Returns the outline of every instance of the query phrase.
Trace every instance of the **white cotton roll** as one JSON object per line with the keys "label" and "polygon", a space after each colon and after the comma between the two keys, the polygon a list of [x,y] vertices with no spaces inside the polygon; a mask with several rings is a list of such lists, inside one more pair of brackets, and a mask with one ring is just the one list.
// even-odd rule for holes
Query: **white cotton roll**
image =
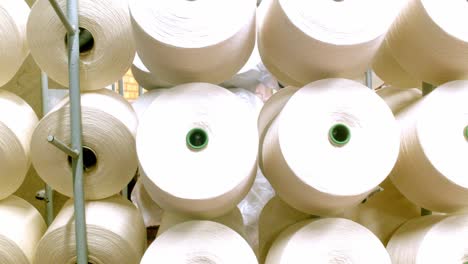
{"label": "white cotton roll", "polygon": [[163,211],[151,198],[144,187],[140,180],[138,180],[135,185],[132,191],[131,196],[132,201],[142,214],[144,222],[146,227],[160,226],[163,213]]}
{"label": "white cotton roll", "polygon": [[381,45],[376,55],[375,55],[372,67],[378,76],[388,84],[398,87],[403,88],[412,88],[421,86],[422,82],[409,74],[398,62],[392,54],[392,52],[388,46],[387,41],[384,41]]}
{"label": "white cotton roll", "polygon": [[378,89],[377,93],[387,104],[390,108],[396,117],[399,113],[399,112],[403,111],[407,108],[412,104],[417,103],[422,97],[422,90],[415,88],[408,89],[390,86],[379,90]]}
{"label": "white cotton roll", "polygon": [[141,168],[143,172],[141,179],[150,196],[164,209],[201,217],[217,217],[230,211],[240,202],[250,189],[256,175],[257,163],[258,138],[255,123],[255,117],[244,103],[235,95],[222,87],[205,83],[193,83],[173,87],[157,97],[146,111],[139,124],[137,136],[137,150]]}
{"label": "white cotton roll", "polygon": [[[137,125],[137,117],[130,104],[118,94],[106,89],[82,93],[81,98],[83,134],[84,186],[86,199],[101,199],[115,194],[122,190],[134,176],[137,169],[138,164],[135,146],[135,136]],[[31,147],[32,162],[39,176],[54,189],[67,196],[73,197],[73,186],[70,159],[66,154],[47,141],[49,134],[68,145],[71,143],[69,98],[66,98],[46,115],[39,123],[32,136]]]}
{"label": "white cotton roll", "polygon": [[[388,177],[380,186],[383,190],[376,193],[370,197],[367,201],[345,211],[340,217],[348,218],[364,226],[373,232],[382,242],[386,246],[392,234],[405,222],[420,215],[421,208],[411,202],[397,190]],[[421,90],[414,88],[410,89],[406,89],[391,87],[387,87],[377,91],[377,94],[382,97],[392,110],[394,114],[398,114],[402,110],[421,98]]]}
{"label": "white cotton roll", "polygon": [[468,78],[468,54],[466,51],[468,48],[468,32],[465,25],[468,23],[468,6],[466,1],[456,0],[438,1],[440,0],[409,0],[392,26],[386,37],[388,46],[395,59],[402,68],[417,80],[421,80],[435,85],[439,85],[449,81]]}
{"label": "white cotton roll", "polygon": [[259,262],[264,263],[269,250],[276,238],[287,228],[301,221],[314,218],[315,217],[302,212],[301,212],[291,207],[283,201],[277,196],[273,196],[263,208],[260,215],[258,224],[259,226]]}
{"label": "white cotton roll", "polygon": [[25,1],[9,0],[2,0],[0,3],[0,78],[0,87],[4,85],[13,78],[25,60],[29,53],[26,36],[26,25],[30,11],[29,7]]}
{"label": "white cotton roll", "polygon": [[[135,206],[131,202],[119,195],[114,196],[103,200],[85,202],[85,211],[87,232],[88,252],[89,263],[102,264],[120,263],[131,264],[138,264],[146,248],[146,230],[141,215]],[[73,200],[69,200],[63,207],[38,244],[34,264],[41,264],[60,263],[69,264],[76,263],[76,248]]]}
{"label": "white cotton roll", "polygon": [[265,264],[285,264],[314,263],[349,263],[372,264],[379,263],[384,264],[388,264],[392,263],[388,254],[382,244],[374,234],[364,227],[350,220],[339,218],[322,218],[324,219],[306,220],[292,226],[283,231],[273,244],[268,254]]}
{"label": "white cotton roll", "polygon": [[340,217],[348,218],[364,226],[374,233],[382,242],[385,246],[387,244],[391,236],[402,224],[411,219],[420,216],[421,212],[420,208],[405,198],[391,182],[390,179],[386,179],[380,186],[383,190],[369,197],[366,202],[345,211]]}
{"label": "white cotton roll", "polygon": [[0,90],[0,169],[0,200],[16,192],[23,182],[30,167],[31,162],[30,155],[30,142],[32,134],[38,122],[38,119],[33,109],[20,97],[8,91]]}
{"label": "white cotton roll", "polygon": [[394,264],[428,264],[451,263],[468,263],[468,247],[466,243],[466,239],[468,235],[468,215],[454,215],[448,216],[432,215],[416,218],[409,221],[396,231],[387,246],[388,251]]}
{"label": "white cotton roll", "polygon": [[132,104],[132,106],[139,120],[140,119],[141,119],[144,113],[154,100],[156,98],[163,93],[166,89],[159,89],[155,90],[152,90],[145,93],[138,97]]}
{"label": "white cotton roll", "polygon": [[357,205],[385,179],[392,169],[397,159],[399,146],[399,133],[397,124],[391,111],[382,99],[367,87],[356,82],[344,79],[324,79],[305,86],[294,93],[269,128],[262,143],[263,172],[281,198],[291,206],[301,211],[318,215],[333,215],[348,207]]}
{"label": "white cotton roll", "polygon": [[[79,0],[79,27],[87,30],[92,35],[94,42],[80,49],[80,84],[81,90],[93,90],[100,89],[115,82],[125,74],[131,65],[135,54],[135,50],[128,6],[128,0]],[[67,32],[48,0],[38,0],[32,8],[27,25],[28,42],[33,56],[39,67],[48,74],[51,79],[68,88],[69,83],[68,66],[68,53],[65,38]],[[58,0],[58,5],[62,10],[66,10],[66,0]]]}
{"label": "white cotton roll", "polygon": [[257,264],[258,262],[254,253],[248,244],[238,233],[223,225],[212,221],[189,221],[175,226],[166,231],[151,244],[142,259],[141,264],[158,263],[185,264],[196,263],[253,264]]}
{"label": "white cotton roll", "polygon": [[133,63],[131,67],[131,69],[133,76],[139,85],[146,89],[146,90],[150,90],[160,88],[166,88],[172,86],[168,83],[163,81],[154,74],[150,72],[141,60],[138,54],[136,54]]}
{"label": "white cotton roll", "polygon": [[298,86],[302,86],[310,82],[324,78],[335,77],[353,78],[363,73],[370,67],[372,60],[386,33],[399,9],[400,0],[394,1],[376,0],[347,1],[318,0],[314,1],[288,0],[274,0],[264,3],[262,18],[259,27],[258,44],[261,57],[263,62],[270,72],[283,84]]}
{"label": "white cotton roll", "polygon": [[[162,208],[155,202],[152,199],[144,187],[141,179],[139,179],[136,184],[131,194],[132,200],[137,206],[143,215],[146,226],[158,226],[161,224],[161,220],[163,212]],[[132,106],[139,120],[141,120],[144,113],[154,100],[156,98],[163,93],[167,89],[155,89],[147,92],[138,97],[132,104]],[[143,170],[139,166],[139,173],[142,177],[146,177]]]}
{"label": "white cotton roll", "polygon": [[236,232],[243,237],[245,237],[244,225],[242,215],[239,209],[236,207],[226,214],[212,219],[204,219],[196,218],[178,213],[167,211],[164,212],[161,223],[158,230],[158,236],[159,236],[168,230],[172,227],[178,224],[190,221],[199,220],[207,220],[211,221],[216,222],[230,228]]}
{"label": "white cotton roll", "polygon": [[268,128],[271,124],[271,123],[281,111],[293,94],[299,90],[299,88],[291,86],[289,86],[279,90],[279,91],[273,94],[265,103],[260,113],[258,120],[258,130],[260,135],[264,134]]}
{"label": "white cotton roll", "polygon": [[260,112],[257,123],[258,127],[259,139],[259,146],[258,161],[259,167],[264,174],[263,164],[262,147],[265,136],[268,130],[272,123],[288,101],[291,97],[299,88],[290,86],[281,89],[270,97],[265,103]]}
{"label": "white cotton roll", "polygon": [[250,56],[255,43],[255,2],[250,0],[214,0],[192,1],[154,0],[131,0],[130,7],[135,39],[138,53],[143,62],[153,74],[160,76],[165,81],[172,84],[178,84],[192,82],[206,82],[218,84],[228,79],[241,69]]}
{"label": "white cotton roll", "polygon": [[429,210],[448,213],[468,208],[468,164],[464,158],[468,153],[468,147],[467,143],[468,133],[467,119],[468,111],[466,103],[468,99],[468,81],[453,81],[440,86],[429,94],[413,103],[399,112],[396,116],[401,129],[401,143],[400,154],[395,167],[390,176],[392,181],[402,194],[414,203]]}
{"label": "white cotton roll", "polygon": [[139,209],[143,216],[145,222],[145,226],[159,226],[158,231],[158,235],[176,224],[177,224],[191,220],[209,220],[223,224],[231,228],[243,236],[245,236],[243,217],[238,207],[236,207],[231,211],[224,215],[210,219],[204,219],[191,216],[175,212],[167,211],[164,212],[157,203],[152,200],[140,180],[138,180],[132,192],[132,200]]}
{"label": "white cotton roll", "polygon": [[257,5],[257,31],[262,23],[263,23],[264,18],[268,9],[271,4],[272,0],[263,0],[258,4]]}
{"label": "white cotton roll", "polygon": [[36,249],[38,243],[47,228],[46,224],[37,209],[21,198],[12,195],[7,198],[0,201],[0,263],[28,264],[33,263],[33,259]]}
{"label": "white cotton roll", "polygon": [[248,60],[242,68],[233,76],[228,80],[224,81],[221,86],[229,88],[237,88],[239,87],[247,89],[251,91],[255,91],[256,87],[262,81],[264,74],[259,66],[262,63],[258,48],[256,44]]}

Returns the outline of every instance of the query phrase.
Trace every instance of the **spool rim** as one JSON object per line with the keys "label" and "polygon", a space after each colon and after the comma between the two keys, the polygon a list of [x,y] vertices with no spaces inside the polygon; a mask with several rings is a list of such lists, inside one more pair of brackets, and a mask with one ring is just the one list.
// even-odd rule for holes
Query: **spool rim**
{"label": "spool rim", "polygon": [[193,128],[187,133],[186,138],[186,143],[189,149],[197,151],[204,149],[208,145],[209,139],[208,134],[204,129],[200,128]]}
{"label": "spool rim", "polygon": [[349,142],[351,138],[351,132],[349,128],[349,127],[344,124],[340,123],[337,123],[330,128],[328,137],[331,144],[335,146],[340,147],[344,146],[349,143]]}

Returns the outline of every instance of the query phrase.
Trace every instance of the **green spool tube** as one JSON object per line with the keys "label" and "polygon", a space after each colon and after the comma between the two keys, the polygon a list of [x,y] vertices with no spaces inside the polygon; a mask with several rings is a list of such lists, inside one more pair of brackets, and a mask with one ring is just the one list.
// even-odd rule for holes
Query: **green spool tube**
{"label": "green spool tube", "polygon": [[193,150],[201,150],[205,148],[208,144],[209,139],[208,135],[206,131],[200,128],[193,128],[187,133],[186,138],[186,142],[188,147]]}
{"label": "green spool tube", "polygon": [[350,129],[346,125],[339,123],[332,126],[329,131],[329,141],[335,146],[341,147],[345,145],[350,141],[351,137],[351,133]]}
{"label": "green spool tube", "polygon": [[[464,129],[464,136],[467,141],[468,141],[468,127],[467,125]],[[468,262],[466,263],[468,264]]]}

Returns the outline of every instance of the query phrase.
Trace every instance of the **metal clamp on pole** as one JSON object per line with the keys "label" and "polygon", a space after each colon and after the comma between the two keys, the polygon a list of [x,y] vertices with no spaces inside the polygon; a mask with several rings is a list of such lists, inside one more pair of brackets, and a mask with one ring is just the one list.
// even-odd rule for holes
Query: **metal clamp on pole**
{"label": "metal clamp on pole", "polygon": [[80,50],[79,31],[78,0],[67,0],[67,18],[64,13],[60,8],[55,0],[49,0],[49,1],[67,30],[67,34],[69,77],[70,118],[71,128],[71,149],[60,141],[53,137],[49,138],[51,143],[55,145],[72,157],[72,165],[75,215],[75,224],[76,244],[77,264],[88,264],[88,253],[86,231],[85,209],[84,198],[83,175],[83,165],[82,136],[81,100],[80,93]]}
{"label": "metal clamp on pole", "polygon": [[76,149],[73,149],[68,146],[64,143],[58,139],[51,135],[50,134],[47,138],[48,142],[52,144],[65,153],[73,159],[77,159],[79,156],[80,155],[80,151]]}
{"label": "metal clamp on pole", "polygon": [[[44,199],[46,202],[46,220],[48,227],[52,223],[54,216],[54,209],[53,190],[50,186],[46,184],[45,189],[45,195]],[[46,73],[42,72],[41,71],[41,75],[42,107],[42,111],[44,117],[48,111],[48,77]]]}
{"label": "metal clamp on pole", "polygon": [[[425,96],[429,94],[431,92],[436,88],[434,85],[427,83],[423,82],[422,85],[422,95]],[[432,213],[431,211],[424,208],[421,208],[421,215],[423,216],[427,215],[431,215]]]}

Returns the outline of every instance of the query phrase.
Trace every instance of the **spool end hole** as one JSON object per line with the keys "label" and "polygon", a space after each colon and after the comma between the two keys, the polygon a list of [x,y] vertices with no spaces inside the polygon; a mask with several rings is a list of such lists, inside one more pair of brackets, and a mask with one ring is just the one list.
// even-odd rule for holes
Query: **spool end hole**
{"label": "spool end hole", "polygon": [[329,135],[329,139],[332,144],[336,146],[342,146],[346,145],[349,141],[351,137],[351,132],[349,128],[346,125],[342,124],[336,124],[330,128]]}
{"label": "spool end hole", "polygon": [[[92,170],[96,165],[97,163],[97,156],[95,152],[92,149],[85,146],[84,145],[82,149],[83,157],[83,168],[85,172]],[[71,168],[72,164],[72,157],[70,156],[68,156],[68,162]]]}
{"label": "spool end hole", "polygon": [[[79,28],[79,47],[80,55],[83,56],[89,54],[94,47],[94,38],[90,31],[84,28],[80,27]],[[68,34],[66,34],[65,37],[65,44],[67,47],[68,43]]]}
{"label": "spool end hole", "polygon": [[200,150],[206,147],[208,143],[208,135],[205,130],[204,130],[200,128],[195,128],[190,130],[187,134],[186,138],[186,142],[188,147],[193,150]]}

